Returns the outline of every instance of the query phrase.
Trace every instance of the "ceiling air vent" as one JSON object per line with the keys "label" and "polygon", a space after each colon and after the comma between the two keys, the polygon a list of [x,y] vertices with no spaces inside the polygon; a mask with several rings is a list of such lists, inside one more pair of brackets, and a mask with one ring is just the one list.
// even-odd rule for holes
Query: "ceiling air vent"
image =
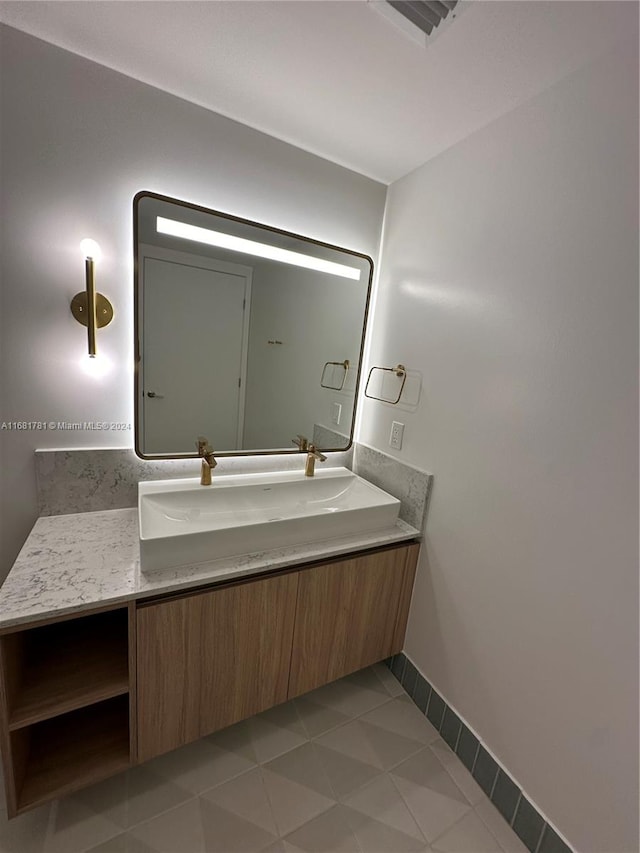
{"label": "ceiling air vent", "polygon": [[415,41],[424,45],[438,35],[454,20],[467,3],[461,3],[457,0],[369,0],[372,7],[393,23],[401,30]]}
{"label": "ceiling air vent", "polygon": [[426,34],[430,36],[435,28],[444,20],[457,4],[458,0],[387,0],[388,4]]}

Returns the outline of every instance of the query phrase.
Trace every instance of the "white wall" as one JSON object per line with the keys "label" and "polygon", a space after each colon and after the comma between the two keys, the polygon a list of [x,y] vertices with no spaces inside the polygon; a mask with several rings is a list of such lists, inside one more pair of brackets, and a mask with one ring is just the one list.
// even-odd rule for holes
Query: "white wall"
{"label": "white wall", "polygon": [[422,374],[422,396],[416,411],[364,401],[359,439],[386,452],[391,420],[406,422],[401,460],[435,473],[435,484],[406,643],[407,654],[479,734],[543,812],[579,850],[600,853],[638,852],[638,123],[637,4],[628,4],[630,41],[474,135],[391,186],[386,213],[370,364],[402,363]]}
{"label": "white wall", "polygon": [[[132,338],[133,266],[132,259],[132,197],[138,190],[147,189],[266,223],[376,256],[386,187],[301,150],[4,26],[1,45],[2,179],[2,219],[1,421],[103,421],[133,423]],[[0,578],[8,569],[36,517],[33,451],[36,447],[133,446],[132,432],[2,432],[0,515],[2,519]],[[101,243],[105,258],[97,273],[98,288],[113,300],[116,319],[98,335],[98,349],[112,364],[104,378],[86,376],[81,367],[87,335],[69,313],[70,298],[85,285],[78,243],[87,235]]]}

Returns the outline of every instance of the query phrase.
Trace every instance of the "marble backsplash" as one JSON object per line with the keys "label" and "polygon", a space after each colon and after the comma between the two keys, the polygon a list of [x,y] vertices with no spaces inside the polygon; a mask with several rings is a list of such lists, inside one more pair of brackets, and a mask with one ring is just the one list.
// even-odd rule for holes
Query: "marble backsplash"
{"label": "marble backsplash", "polygon": [[362,444],[355,443],[352,471],[397,498],[401,500],[400,518],[412,526],[422,531],[425,525],[433,482],[433,475],[407,465],[388,455]]}
{"label": "marble backsplash", "polygon": [[349,437],[344,435],[337,431],[320,424],[314,424],[312,443],[317,447],[333,447],[338,448],[346,446],[349,441]]}
{"label": "marble backsplash", "polygon": [[[137,457],[133,449],[80,449],[76,450],[35,450],[35,460],[39,515],[46,516],[134,507],[137,503],[137,486],[139,481],[193,477],[199,476],[200,464],[197,459],[143,460]],[[306,458],[298,453],[273,455],[218,457],[215,472],[216,477],[234,474],[292,470],[303,470]],[[327,461],[323,464],[329,467],[351,467],[352,449],[343,453],[328,454]]]}
{"label": "marble backsplash", "polygon": [[[39,516],[47,516],[125,508],[137,506],[137,485],[139,481],[199,476],[199,463],[197,459],[143,460],[136,456],[133,449],[80,449],[76,450],[36,450],[35,457]],[[328,454],[323,466],[332,467],[344,466],[401,500],[400,519],[421,531],[425,522],[433,477],[367,446],[354,443],[353,450]],[[244,473],[256,473],[277,470],[303,470],[305,458],[302,454],[277,454],[279,455],[219,457],[215,477]]]}

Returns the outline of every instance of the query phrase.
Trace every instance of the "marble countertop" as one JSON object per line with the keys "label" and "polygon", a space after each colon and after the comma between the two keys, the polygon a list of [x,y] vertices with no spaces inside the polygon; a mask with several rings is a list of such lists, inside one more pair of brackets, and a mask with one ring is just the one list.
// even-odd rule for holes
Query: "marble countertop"
{"label": "marble countertop", "polygon": [[42,517],[38,519],[0,591],[0,630],[33,621],[87,611],[103,606],[204,585],[408,540],[420,537],[420,531],[399,519],[394,526],[372,532],[245,555],[224,558],[209,562],[146,573],[141,573],[136,508],[129,508],[76,514]]}

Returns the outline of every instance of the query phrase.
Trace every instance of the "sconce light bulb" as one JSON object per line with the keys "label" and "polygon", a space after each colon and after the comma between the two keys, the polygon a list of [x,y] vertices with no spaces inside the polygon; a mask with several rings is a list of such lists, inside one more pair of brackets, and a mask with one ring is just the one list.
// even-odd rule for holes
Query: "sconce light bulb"
{"label": "sconce light bulb", "polygon": [[99,245],[94,239],[86,238],[81,241],[80,246],[81,251],[84,258],[89,258],[96,262],[100,260],[102,252]]}
{"label": "sconce light bulb", "polygon": [[112,366],[111,360],[102,352],[99,357],[91,356],[87,354],[83,355],[80,360],[80,366],[82,370],[86,375],[95,379],[101,379],[111,372]]}

